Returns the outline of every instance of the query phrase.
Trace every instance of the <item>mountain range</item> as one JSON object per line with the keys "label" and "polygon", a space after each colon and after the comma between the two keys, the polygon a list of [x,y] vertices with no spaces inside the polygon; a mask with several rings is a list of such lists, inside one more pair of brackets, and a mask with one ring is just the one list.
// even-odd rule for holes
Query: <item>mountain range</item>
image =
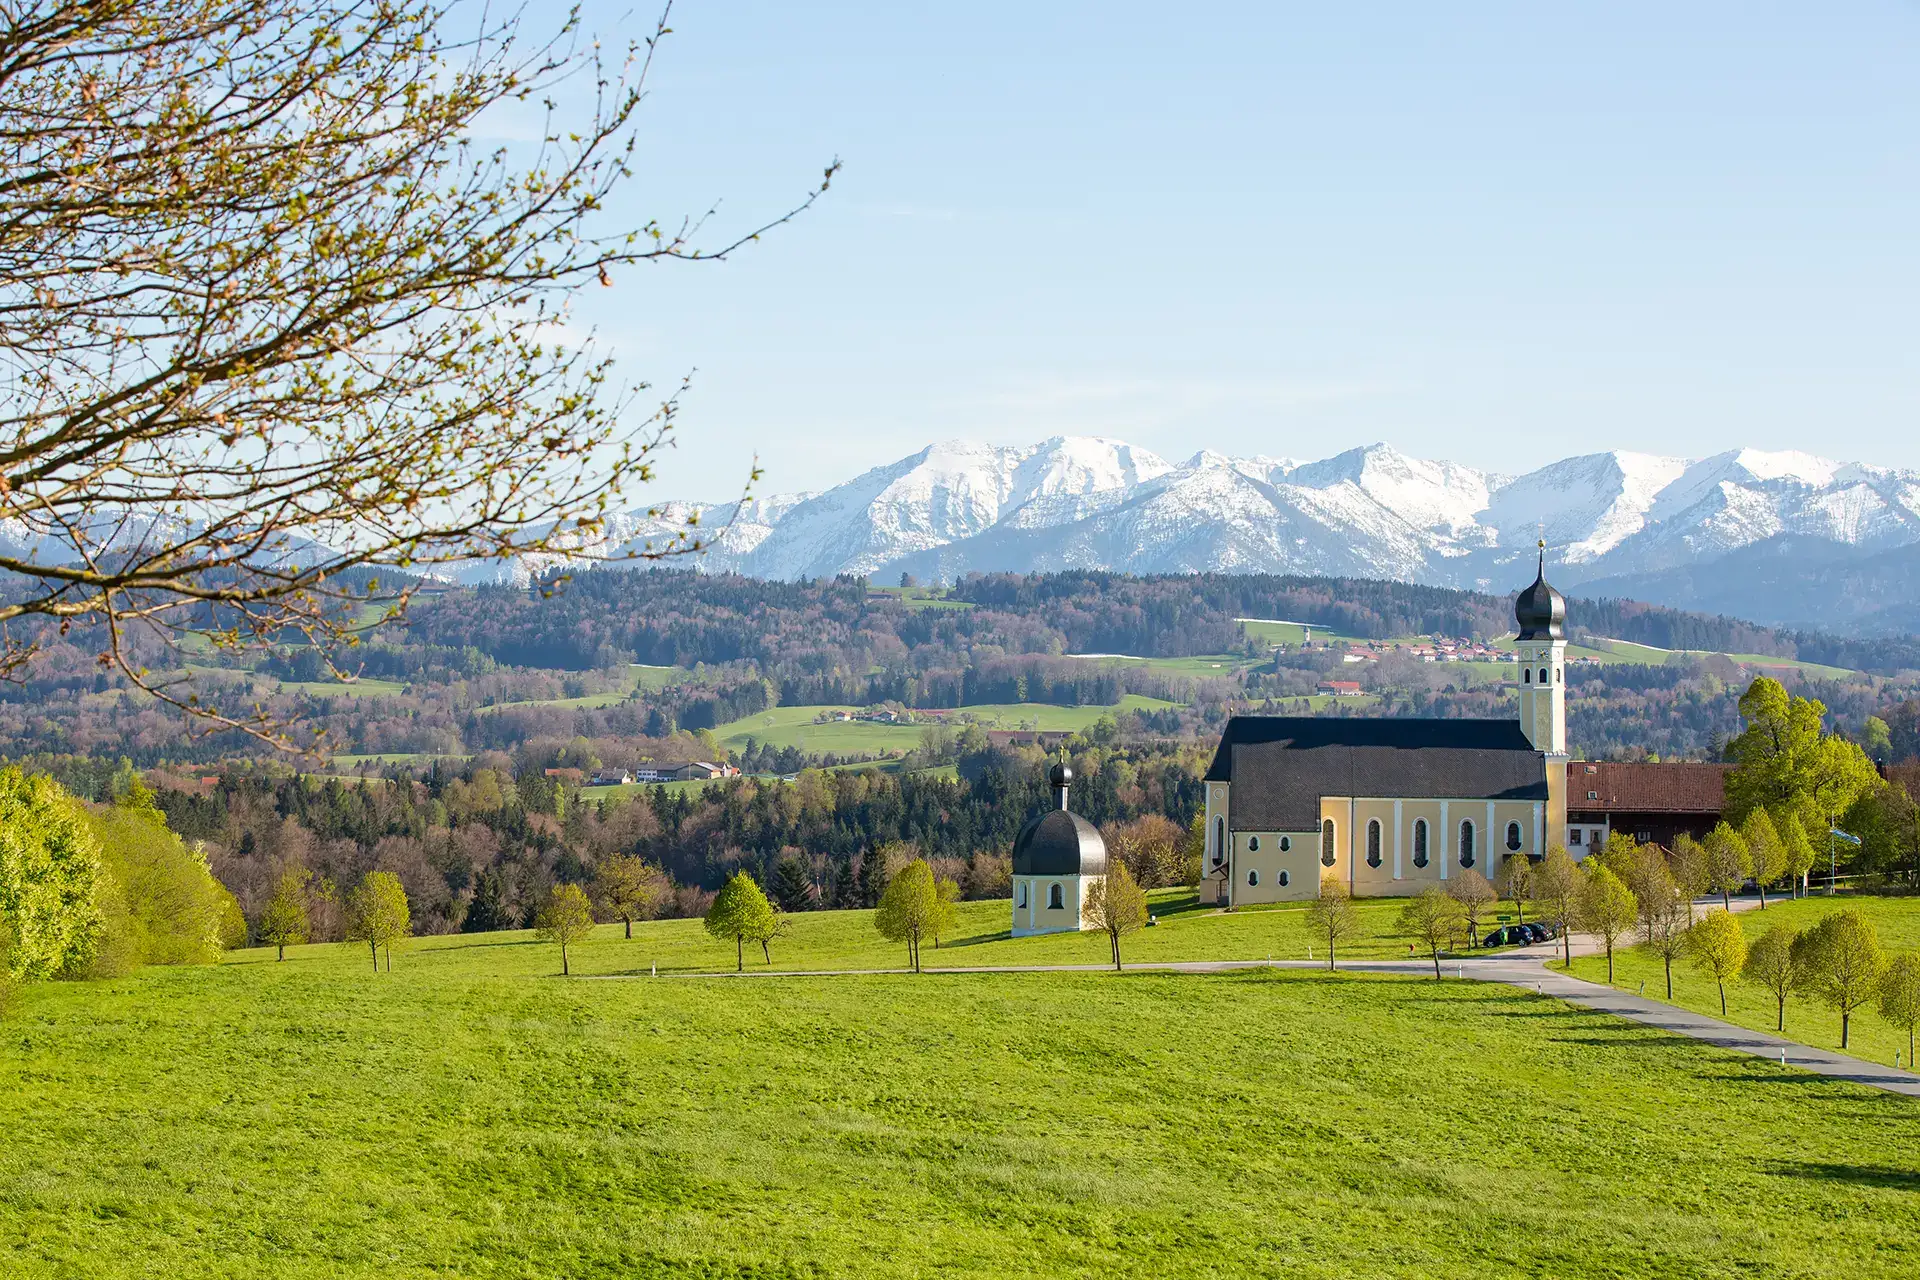
{"label": "mountain range", "polygon": [[[886,583],[906,573],[925,583],[948,583],[970,572],[1106,569],[1140,574],[1222,571],[1370,577],[1487,590],[1508,590],[1531,578],[1537,540],[1545,539],[1550,577],[1561,588],[1731,614],[1770,624],[1871,633],[1913,630],[1920,617],[1920,472],[1829,460],[1805,453],[1741,449],[1698,460],[1620,451],[1578,455],[1517,476],[1409,456],[1380,443],[1315,461],[1268,457],[1234,458],[1205,449],[1176,464],[1120,440],[1058,436],[1031,446],[941,442],[825,490],[726,503],[672,502],[616,519],[600,552],[666,538],[697,511],[713,539],[694,567],[780,579],[863,573]],[[469,579],[524,578],[549,564],[476,567]]]}

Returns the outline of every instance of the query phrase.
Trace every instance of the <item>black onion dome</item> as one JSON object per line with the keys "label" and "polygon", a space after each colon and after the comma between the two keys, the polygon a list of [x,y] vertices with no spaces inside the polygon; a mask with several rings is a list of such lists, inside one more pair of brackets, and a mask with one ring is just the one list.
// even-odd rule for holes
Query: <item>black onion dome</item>
{"label": "black onion dome", "polygon": [[1540,566],[1535,582],[1518,593],[1515,604],[1519,640],[1563,640],[1566,614],[1565,597],[1544,579],[1544,554],[1542,550]]}
{"label": "black onion dome", "polygon": [[1074,779],[1074,775],[1070,766],[1063,762],[1057,762],[1050,769],[1048,775],[1049,786],[1057,790],[1070,786]]}
{"label": "black onion dome", "polygon": [[1078,815],[1062,809],[1053,809],[1027,823],[1015,839],[1012,850],[1012,875],[1019,876],[1105,875],[1107,856],[1103,838],[1093,824]]}

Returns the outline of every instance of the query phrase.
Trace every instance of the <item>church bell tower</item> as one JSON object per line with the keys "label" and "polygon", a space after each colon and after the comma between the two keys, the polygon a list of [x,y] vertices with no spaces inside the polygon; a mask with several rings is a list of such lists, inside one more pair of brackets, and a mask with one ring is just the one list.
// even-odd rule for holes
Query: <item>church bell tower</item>
{"label": "church bell tower", "polygon": [[1567,754],[1565,707],[1565,629],[1566,605],[1564,596],[1544,580],[1544,543],[1542,539],[1537,579],[1516,597],[1515,614],[1518,627],[1516,647],[1519,669],[1519,716],[1522,729],[1535,749],[1560,758]]}

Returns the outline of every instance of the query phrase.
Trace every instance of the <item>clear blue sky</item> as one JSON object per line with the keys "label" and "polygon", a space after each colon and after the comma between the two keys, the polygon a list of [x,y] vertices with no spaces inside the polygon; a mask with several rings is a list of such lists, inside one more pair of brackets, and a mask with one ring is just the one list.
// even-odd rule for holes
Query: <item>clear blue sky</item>
{"label": "clear blue sky", "polygon": [[[1615,447],[1700,455],[1750,443],[1920,468],[1920,3],[1539,4],[998,3],[956,5],[680,0],[647,104],[639,171],[620,211],[669,218],[724,200],[716,235],[784,206],[837,154],[846,171],[815,211],[725,265],[636,268],[584,304],[627,375],[666,384],[699,370],[658,495],[726,497],[756,450],[769,472],[763,493],[822,486],[946,436],[1022,443],[1060,432],[1116,435],[1179,460],[1202,446],[1238,454],[1317,457],[1379,439],[1409,451],[1513,472],[1574,453]],[[653,12],[595,5],[588,23],[609,36],[638,34]]]}

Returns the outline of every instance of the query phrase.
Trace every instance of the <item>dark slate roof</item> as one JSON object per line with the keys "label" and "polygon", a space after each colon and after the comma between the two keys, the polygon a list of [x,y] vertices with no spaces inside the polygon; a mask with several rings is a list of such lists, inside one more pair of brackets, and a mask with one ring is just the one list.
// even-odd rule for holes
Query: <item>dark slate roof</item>
{"label": "dark slate roof", "polygon": [[1544,550],[1542,552],[1536,580],[1516,596],[1515,613],[1518,628],[1517,639],[1524,640],[1563,639],[1566,614],[1565,596],[1544,580]]}
{"label": "dark slate roof", "polygon": [[1732,766],[1720,763],[1680,762],[1575,762],[1568,765],[1568,807],[1570,811],[1720,815],[1725,805],[1725,779]]}
{"label": "dark slate roof", "polygon": [[1012,848],[1012,874],[1017,876],[1104,875],[1106,871],[1106,851],[1103,839],[1094,825],[1078,815],[1061,809],[1053,809],[1027,823],[1017,836]]}
{"label": "dark slate roof", "polygon": [[1499,720],[1240,716],[1230,720],[1205,779],[1232,782],[1231,819],[1235,830],[1311,830],[1319,825],[1322,796],[1484,800],[1546,800],[1548,796],[1544,757],[1531,746],[1516,721]]}

